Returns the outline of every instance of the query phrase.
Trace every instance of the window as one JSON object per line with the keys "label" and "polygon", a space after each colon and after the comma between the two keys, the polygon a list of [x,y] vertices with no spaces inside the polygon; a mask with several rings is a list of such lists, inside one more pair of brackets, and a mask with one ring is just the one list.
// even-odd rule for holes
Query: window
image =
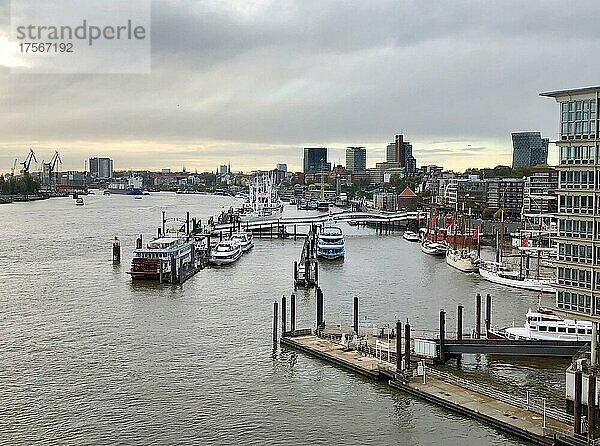
{"label": "window", "polygon": [[566,331],[566,327],[558,327],[558,332],[561,333],[565,333]]}
{"label": "window", "polygon": [[576,329],[574,328],[568,328],[568,333],[570,334],[574,334],[576,331]]}
{"label": "window", "polygon": [[548,326],[548,331],[551,332],[556,332],[556,327],[551,327],[553,326],[549,327]]}
{"label": "window", "polygon": [[588,99],[590,100],[571,101],[562,103],[561,108],[561,135],[562,139],[583,139],[595,136],[596,104],[596,99]]}
{"label": "window", "polygon": [[577,329],[577,333],[580,334],[585,334],[585,329]]}
{"label": "window", "polygon": [[547,331],[547,327],[545,326],[539,326],[539,331]]}

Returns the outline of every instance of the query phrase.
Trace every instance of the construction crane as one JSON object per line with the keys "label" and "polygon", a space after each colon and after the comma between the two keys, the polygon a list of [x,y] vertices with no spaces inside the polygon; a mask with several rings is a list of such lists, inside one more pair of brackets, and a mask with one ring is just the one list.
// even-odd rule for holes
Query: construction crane
{"label": "construction crane", "polygon": [[34,152],[31,148],[30,151],[28,155],[24,161],[20,163],[23,167],[23,172],[28,174],[30,166],[32,160],[34,160],[37,164],[37,160]]}
{"label": "construction crane", "polygon": [[54,179],[54,174],[56,171],[57,165],[62,162],[58,151],[55,152],[49,163],[42,162],[42,172],[47,173],[48,177],[48,184],[52,184]]}
{"label": "construction crane", "polygon": [[14,177],[14,174],[18,160],[19,159],[15,158],[14,163],[11,169],[11,177]]}

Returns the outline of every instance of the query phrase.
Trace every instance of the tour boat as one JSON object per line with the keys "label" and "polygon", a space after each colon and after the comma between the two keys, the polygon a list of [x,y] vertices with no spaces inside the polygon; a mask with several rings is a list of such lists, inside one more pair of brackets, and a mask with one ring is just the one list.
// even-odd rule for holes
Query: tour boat
{"label": "tour boat", "polygon": [[322,226],[317,238],[317,245],[316,249],[317,253],[317,257],[331,260],[345,257],[345,247],[342,229],[332,224]]}
{"label": "tour boat", "polygon": [[404,239],[411,242],[418,242],[420,241],[419,236],[418,234],[412,231],[407,231],[409,230],[405,231],[404,230],[403,237]]}
{"label": "tour boat", "polygon": [[162,267],[162,274],[170,274],[174,262],[177,267],[188,265],[192,262],[192,246],[195,244],[193,238],[188,237],[179,232],[168,232],[163,236],[155,239],[148,243],[146,247],[133,250],[134,257],[132,258],[131,269],[128,273],[134,279],[160,279]]}
{"label": "tour boat", "polygon": [[84,205],[84,201],[83,198],[80,197],[76,199],[76,203],[74,203],[78,206],[82,206]]}
{"label": "tour boat", "polygon": [[358,221],[353,219],[349,220],[348,219],[348,224],[351,226],[356,226],[358,225]]}
{"label": "tour boat", "polygon": [[231,239],[239,245],[243,252],[247,252],[254,247],[253,236],[250,232],[239,232],[232,235]]}
{"label": "tour boat", "polygon": [[243,252],[241,246],[233,240],[226,240],[218,243],[215,248],[213,248],[211,252],[210,263],[217,265],[223,265],[230,264],[238,260],[241,256]]}
{"label": "tour boat", "polygon": [[523,275],[518,271],[515,270],[508,264],[489,261],[484,261],[479,264],[479,274],[485,279],[491,282],[513,287],[522,289],[526,289],[546,293],[555,293],[556,289],[553,287],[555,280],[549,277],[530,278]]}
{"label": "tour boat", "polygon": [[450,266],[459,270],[463,272],[469,273],[478,271],[478,266],[479,260],[475,251],[470,251],[466,249],[461,249],[461,250],[449,248],[446,252],[446,263]]}
{"label": "tour boat", "polygon": [[243,205],[243,209],[248,212],[241,216],[241,221],[250,222],[265,220],[275,220],[281,218],[283,210],[283,204],[278,195],[274,178],[271,174],[256,175],[250,183],[248,200]]}
{"label": "tour boat", "polygon": [[444,256],[446,252],[447,247],[444,243],[428,241],[426,239],[421,245],[421,251],[429,255],[436,256]]}
{"label": "tour boat", "polygon": [[581,341],[590,342],[592,335],[592,322],[588,321],[580,320],[565,319],[555,314],[551,310],[539,307],[533,311],[529,307],[526,317],[526,321],[523,327],[507,327],[499,329],[489,329],[487,335],[488,339],[532,340],[573,341]]}

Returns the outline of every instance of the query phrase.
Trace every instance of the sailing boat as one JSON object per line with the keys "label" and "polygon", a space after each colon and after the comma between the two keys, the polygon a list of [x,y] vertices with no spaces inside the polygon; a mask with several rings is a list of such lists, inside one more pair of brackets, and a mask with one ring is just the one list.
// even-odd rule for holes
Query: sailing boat
{"label": "sailing boat", "polygon": [[469,273],[478,271],[478,267],[479,259],[476,251],[470,250],[470,245],[473,239],[477,238],[477,244],[479,244],[479,232],[477,228],[472,231],[466,231],[464,221],[463,222],[460,239],[461,243],[460,249],[457,240],[457,232],[456,223],[453,221],[450,228],[453,235],[453,241],[446,252],[446,263],[450,266],[463,272]]}
{"label": "sailing boat", "polygon": [[516,288],[538,291],[545,293],[556,293],[554,286],[556,280],[552,277],[542,277],[539,273],[539,267],[535,278],[532,278],[523,273],[523,253],[525,250],[520,249],[520,267],[518,271],[513,268],[513,266],[503,261],[502,255],[504,232],[504,212],[502,211],[501,221],[499,231],[497,235],[497,244],[496,261],[484,261],[479,264],[479,274],[485,279],[492,282]]}

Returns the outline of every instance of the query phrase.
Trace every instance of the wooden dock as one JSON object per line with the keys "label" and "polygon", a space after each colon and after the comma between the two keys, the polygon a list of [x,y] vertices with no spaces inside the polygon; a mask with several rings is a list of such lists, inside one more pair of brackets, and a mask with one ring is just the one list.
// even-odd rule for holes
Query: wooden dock
{"label": "wooden dock", "polygon": [[566,412],[541,405],[532,401],[525,407],[519,398],[506,395],[494,389],[488,388],[473,382],[469,382],[429,367],[422,367],[425,376],[413,376],[413,370],[409,373],[397,372],[395,363],[369,355],[333,341],[309,334],[304,329],[301,336],[292,336],[294,333],[284,333],[280,340],[282,346],[290,347],[318,358],[340,367],[376,381],[385,381],[391,387],[464,416],[471,417],[500,430],[535,443],[544,445],[577,444],[587,444],[573,435],[573,426],[568,422],[572,419]]}

